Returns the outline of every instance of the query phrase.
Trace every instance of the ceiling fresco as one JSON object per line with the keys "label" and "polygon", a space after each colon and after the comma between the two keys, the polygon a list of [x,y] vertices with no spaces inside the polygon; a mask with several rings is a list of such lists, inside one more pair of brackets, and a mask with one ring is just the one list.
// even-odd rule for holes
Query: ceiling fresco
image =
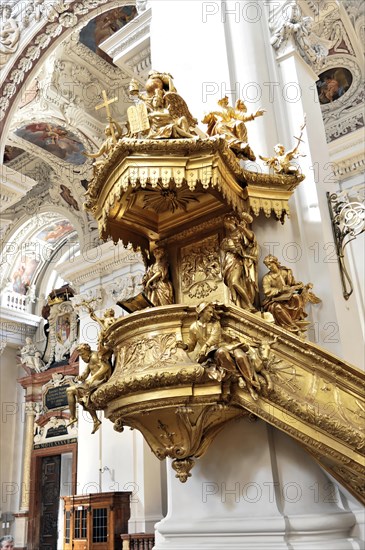
{"label": "ceiling fresco", "polygon": [[83,155],[84,147],[74,134],[62,127],[51,123],[41,122],[29,124],[20,128],[15,131],[16,135],[45,150],[63,160],[72,164],[79,165],[84,164],[87,158]]}
{"label": "ceiling fresco", "polygon": [[80,32],[79,41],[86,46],[103,59],[109,63],[113,64],[112,60],[104,51],[99,48],[99,45],[113,34],[119,30],[136,16],[137,12],[135,6],[126,6],[110,10],[98,16],[90,21]]}

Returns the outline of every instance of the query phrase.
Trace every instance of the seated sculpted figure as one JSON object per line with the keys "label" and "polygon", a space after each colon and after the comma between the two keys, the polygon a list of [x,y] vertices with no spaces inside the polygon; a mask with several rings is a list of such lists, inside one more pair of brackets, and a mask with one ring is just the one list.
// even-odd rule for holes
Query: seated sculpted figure
{"label": "seated sculpted figure", "polygon": [[41,352],[37,348],[30,337],[26,337],[25,341],[25,345],[20,349],[20,355],[22,363],[37,373],[43,372],[41,371],[44,370],[45,364],[41,358]]}
{"label": "seated sculpted figure", "polygon": [[95,409],[90,401],[90,396],[98,387],[109,379],[111,375],[111,363],[100,355],[98,351],[92,351],[89,344],[84,343],[76,346],[81,358],[88,364],[82,375],[76,377],[76,381],[81,383],[67,387],[67,395],[68,403],[71,415],[69,426],[73,424],[77,421],[76,412],[76,403],[81,404],[86,411],[91,415],[93,422],[93,428],[92,433],[96,432],[101,424],[101,422],[98,418]]}
{"label": "seated sculpted figure", "polygon": [[[150,129],[147,137],[151,139],[170,138],[191,138],[195,136],[189,131],[189,124],[186,116],[184,115],[173,117],[169,109],[168,94],[164,94],[163,90],[156,89],[154,96],[152,99],[152,110],[147,114],[150,121]],[[165,99],[164,95],[168,96]]]}
{"label": "seated sculpted figure", "polygon": [[[104,131],[106,138],[99,150],[95,153],[89,153],[84,150],[84,155],[90,158],[97,159],[101,156],[100,160],[94,161],[93,165],[96,172],[104,164],[108,157],[112,152],[118,140],[123,136],[123,132],[121,126],[115,121],[111,120],[106,127]],[[112,125],[114,130],[114,136],[113,138]]]}
{"label": "seated sculpted figure", "polygon": [[307,302],[315,303],[319,303],[320,299],[310,290],[312,287],[311,283],[305,285],[301,282],[297,282],[294,277],[292,270],[281,265],[277,257],[269,255],[264,258],[264,264],[268,267],[269,271],[263,278],[262,282],[265,299],[262,305],[264,309],[272,314],[277,324],[291,332],[303,335],[310,322],[305,320],[307,313],[303,310]]}
{"label": "seated sculpted figure", "polygon": [[195,137],[198,135],[205,136],[197,127],[197,119],[193,117],[184,99],[178,94],[173,82],[173,77],[168,73],[161,73],[153,70],[149,72],[148,78],[145,84],[145,92],[140,93],[139,88],[139,83],[133,78],[129,88],[131,98],[139,99],[140,103],[135,106],[128,109],[128,118],[131,130],[132,136],[146,137],[150,139],[189,138]]}
{"label": "seated sculpted figure", "polygon": [[263,115],[266,110],[260,109],[251,115],[247,115],[247,108],[243,100],[238,99],[235,104],[235,108],[229,105],[228,96],[224,97],[217,102],[221,109],[220,111],[214,111],[207,114],[201,122],[208,124],[207,132],[209,136],[221,135],[225,137],[229,147],[238,157],[247,160],[255,161],[256,157],[248,143],[247,129],[245,123]]}
{"label": "seated sculpted figure", "polygon": [[258,398],[257,393],[254,388],[259,389],[260,385],[255,371],[250,361],[248,354],[250,347],[249,343],[235,339],[228,335],[223,333],[220,322],[214,304],[207,302],[203,302],[196,307],[197,318],[190,327],[189,332],[189,338],[187,343],[177,341],[177,345],[188,352],[191,352],[198,348],[197,361],[205,366],[207,373],[210,378],[222,381],[224,377],[236,379],[240,387],[246,387],[254,400]]}

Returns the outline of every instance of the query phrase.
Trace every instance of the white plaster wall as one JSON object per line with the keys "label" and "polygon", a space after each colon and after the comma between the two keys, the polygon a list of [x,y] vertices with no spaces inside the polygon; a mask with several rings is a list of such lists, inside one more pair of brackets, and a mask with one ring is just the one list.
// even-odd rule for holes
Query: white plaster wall
{"label": "white plaster wall", "polygon": [[[309,331],[309,339],[357,366],[362,367],[364,362],[360,295],[352,296],[347,303],[343,300],[326,200],[329,164],[330,160],[320,108],[315,87],[316,75],[295,52],[277,63],[274,50],[270,47],[267,14],[261,2],[210,2],[196,1],[187,3],[176,0],[172,3],[152,0],[151,48],[153,68],[173,73],[178,91],[186,100],[194,115],[201,119],[204,112],[215,108],[217,100],[226,94],[234,101],[239,95],[246,100],[249,112],[255,111],[260,106],[268,110],[263,117],[247,124],[250,143],[257,155],[271,156],[273,146],[280,141],[290,148],[306,115],[308,121],[300,151],[307,156],[299,160],[307,179],[299,186],[290,202],[291,218],[284,225],[262,217],[253,224],[262,249],[262,259],[268,252],[276,254],[284,265],[292,268],[298,280],[314,283],[314,292],[323,300],[321,305],[314,307],[308,306],[309,319],[313,324]],[[192,40],[175,39],[189,32]],[[175,27],[174,21],[179,21],[179,30]],[[261,263],[260,272],[266,272]],[[298,96],[293,95],[297,88]]]}
{"label": "white plaster wall", "polygon": [[[24,391],[17,382],[18,378],[26,374],[18,365],[17,355],[17,349],[13,347],[7,346],[0,358],[0,384],[1,406],[1,431],[0,446],[1,466],[0,470],[1,496],[1,504],[0,508],[2,513],[10,512],[15,513],[19,511],[20,500],[22,447],[24,428]],[[0,533],[9,534],[9,529],[3,529],[1,519],[0,522]]]}
{"label": "white plaster wall", "polygon": [[[206,12],[207,2],[196,0],[188,3],[182,0],[175,0],[170,3],[163,0],[152,0],[151,5],[152,11],[151,34],[151,53],[152,69],[164,72],[170,72],[174,78],[174,82],[179,93],[186,101],[192,114],[200,121],[205,111],[209,112],[211,106],[216,107],[216,100],[220,99],[222,90],[221,84],[230,82],[229,71],[228,54],[226,46],[225,30],[221,23],[219,18],[211,18]],[[205,129],[204,125],[200,124],[201,129]]]}
{"label": "white plaster wall", "polygon": [[[161,474],[159,460],[154,456],[138,431],[127,428],[121,433],[115,431],[111,422],[103,417],[103,413],[99,410],[98,415],[102,420],[102,424],[96,434],[91,434],[93,424],[89,415],[79,406],[78,468],[77,489],[77,494],[114,491],[128,491],[132,492],[131,501],[131,516],[128,529],[129,533],[140,532],[153,532],[154,524],[162,518]],[[144,270],[143,264],[137,263],[113,269],[97,278],[93,278],[84,282],[80,289],[80,294],[95,291],[120,277],[137,274]],[[80,313],[80,342],[90,343],[92,349],[96,349],[99,329],[98,325],[85,313]],[[126,314],[119,306],[115,306],[111,296],[102,292],[103,302],[98,304],[96,314],[102,316],[102,312],[109,307],[114,307],[117,317]],[[102,256],[99,261],[103,263]],[[84,365],[80,369],[81,373]]]}

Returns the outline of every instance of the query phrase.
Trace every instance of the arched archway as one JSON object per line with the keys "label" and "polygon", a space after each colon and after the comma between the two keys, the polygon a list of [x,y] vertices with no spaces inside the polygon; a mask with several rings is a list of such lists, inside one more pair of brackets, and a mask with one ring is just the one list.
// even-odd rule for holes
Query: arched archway
{"label": "arched archway", "polygon": [[[4,137],[8,135],[10,120],[20,102],[21,92],[29,81],[33,79],[44,61],[44,56],[53,52],[61,42],[67,38],[76,30],[84,26],[92,19],[98,15],[117,7],[144,4],[135,0],[97,0],[81,2],[72,0],[66,5],[62,2],[49,6],[38,5],[38,13],[32,11],[30,6],[19,5],[20,14],[27,23],[27,28],[19,32],[19,44],[16,52],[7,63],[2,71],[0,94],[2,98],[0,109],[1,130]],[[2,155],[4,146],[3,142],[0,152]]]}

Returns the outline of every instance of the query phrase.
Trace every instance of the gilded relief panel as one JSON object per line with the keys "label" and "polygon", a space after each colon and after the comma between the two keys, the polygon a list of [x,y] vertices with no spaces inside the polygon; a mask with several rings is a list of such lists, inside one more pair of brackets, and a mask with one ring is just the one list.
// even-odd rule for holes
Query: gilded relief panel
{"label": "gilded relief panel", "polygon": [[224,286],[221,273],[219,239],[217,234],[210,236],[181,248],[180,255],[180,288],[181,302],[188,304],[195,304],[200,301],[224,301]]}

